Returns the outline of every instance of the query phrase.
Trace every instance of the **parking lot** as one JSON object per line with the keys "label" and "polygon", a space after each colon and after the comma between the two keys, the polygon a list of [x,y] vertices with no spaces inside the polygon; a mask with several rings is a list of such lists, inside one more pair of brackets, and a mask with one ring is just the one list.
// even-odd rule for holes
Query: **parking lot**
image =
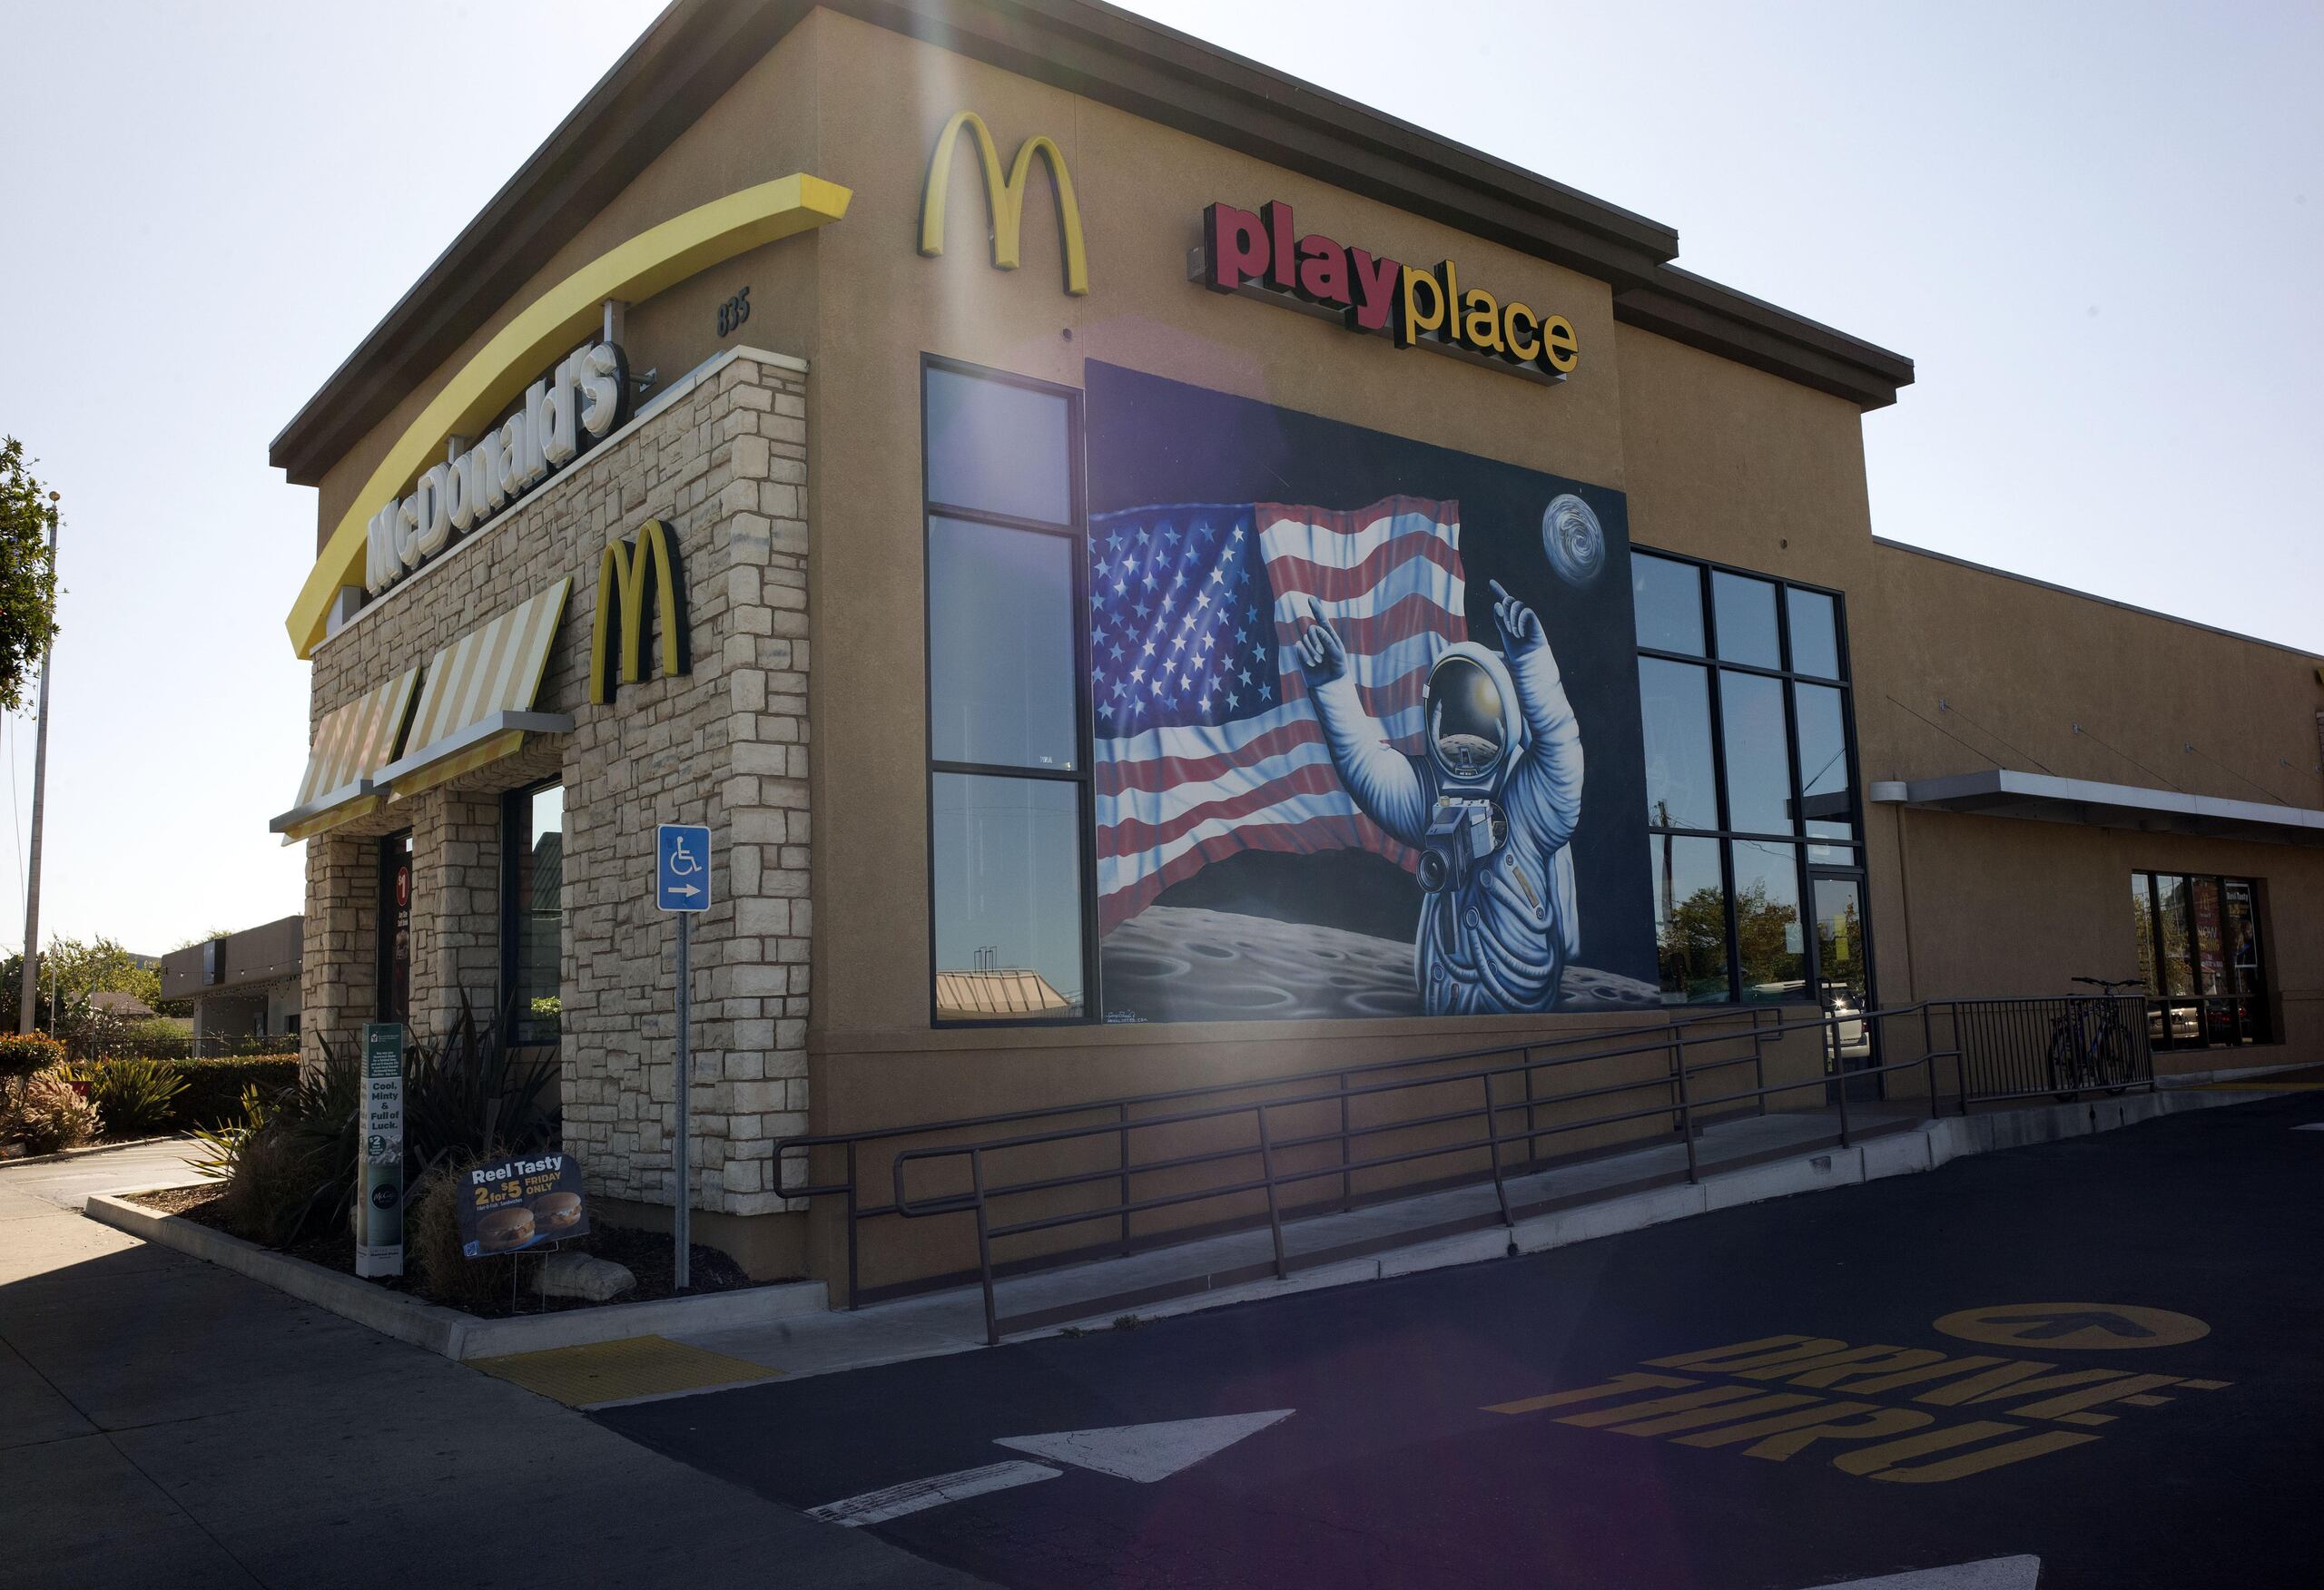
{"label": "parking lot", "polygon": [[1544,1254],[985,1350],[603,1411],[602,1423],[690,1465],[1005,1585],[1550,1585],[1787,1589],[1912,1572],[1927,1586],[2314,1585],[2324,1569],[2319,1534],[2323,1235],[2324,1092],[2291,1091],[2107,1134],[1958,1162],[1938,1172],[1732,1211]]}

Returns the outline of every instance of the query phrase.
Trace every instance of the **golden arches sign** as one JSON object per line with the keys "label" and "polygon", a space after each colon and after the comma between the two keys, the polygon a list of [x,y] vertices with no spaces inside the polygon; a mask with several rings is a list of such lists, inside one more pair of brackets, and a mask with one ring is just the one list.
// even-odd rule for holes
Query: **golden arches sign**
{"label": "golden arches sign", "polygon": [[1063,249],[1064,290],[1068,296],[1085,296],[1088,290],[1087,260],[1080,213],[1067,162],[1053,139],[1039,133],[1022,142],[1005,177],[998,147],[983,120],[973,111],[961,111],[949,120],[936,143],[924,187],[919,251],[926,257],[941,256],[954,151],[963,127],[973,134],[992,225],[993,264],[998,270],[1016,270],[1020,262],[1022,206],[1032,162],[1038,153],[1048,164],[1058,208]]}
{"label": "golden arches sign", "polygon": [[[602,553],[590,663],[590,699],[593,704],[608,704],[618,684],[641,682],[646,678],[643,639],[651,599],[658,631],[660,672],[664,677],[676,677],[691,672],[682,569],[675,539],[662,520],[648,520],[633,543],[613,542]],[[618,626],[618,653],[614,634]]]}

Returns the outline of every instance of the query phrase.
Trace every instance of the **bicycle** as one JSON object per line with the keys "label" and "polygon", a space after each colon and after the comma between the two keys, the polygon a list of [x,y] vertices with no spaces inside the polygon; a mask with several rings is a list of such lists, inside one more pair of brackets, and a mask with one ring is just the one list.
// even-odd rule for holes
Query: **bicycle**
{"label": "bicycle", "polygon": [[2132,1081],[2133,1049],[2118,992],[2145,986],[2142,979],[2107,980],[2077,977],[2071,981],[2098,987],[2101,997],[2084,997],[2070,1005],[2068,1013],[2054,1017],[2047,1059],[2051,1083],[2060,1101],[2070,1101],[2082,1092],[2102,1087],[2108,1094],[2120,1094]]}

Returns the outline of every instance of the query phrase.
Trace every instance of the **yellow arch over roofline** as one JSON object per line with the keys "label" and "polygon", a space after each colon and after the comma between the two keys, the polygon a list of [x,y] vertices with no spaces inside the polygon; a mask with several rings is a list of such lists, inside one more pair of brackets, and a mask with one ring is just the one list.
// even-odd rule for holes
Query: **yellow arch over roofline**
{"label": "yellow arch over roofline", "polygon": [[285,623],[295,652],[303,660],[325,636],[328,612],[339,588],[363,584],[367,521],[389,493],[400,493],[423,469],[440,459],[446,437],[477,432],[539,375],[542,364],[569,348],[598,322],[604,299],[641,301],[728,258],[842,218],[852,197],[851,190],[802,172],[737,191],[655,225],[583,266],[535,299],[490,339],[451,378],[391,447],[333,531]]}

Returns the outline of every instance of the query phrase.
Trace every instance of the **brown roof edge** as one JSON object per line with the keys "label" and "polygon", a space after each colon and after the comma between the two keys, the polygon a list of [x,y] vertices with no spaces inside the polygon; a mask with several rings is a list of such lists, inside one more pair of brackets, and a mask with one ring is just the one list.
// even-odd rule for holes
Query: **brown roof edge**
{"label": "brown roof edge", "polygon": [[[1674,230],[1097,0],[827,0],[831,7],[1608,281],[1615,288],[1618,318],[1872,407],[1888,404],[1911,376],[1910,361],[1669,266],[1679,245]],[[296,483],[311,484],[478,328],[597,211],[812,9],[810,0],[675,0],[275,438],[269,457]]]}

